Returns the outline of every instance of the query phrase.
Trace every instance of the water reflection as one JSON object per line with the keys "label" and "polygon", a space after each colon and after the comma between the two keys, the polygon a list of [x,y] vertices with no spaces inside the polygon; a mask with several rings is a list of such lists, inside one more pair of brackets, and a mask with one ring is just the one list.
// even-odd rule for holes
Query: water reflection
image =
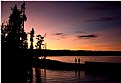
{"label": "water reflection", "polygon": [[42,78],[43,76],[43,83],[46,83],[46,69],[40,69],[41,75]]}
{"label": "water reflection", "polygon": [[32,70],[32,77],[31,81],[26,82],[29,83],[89,83],[87,82],[91,83],[89,82],[101,83],[99,82],[106,83],[120,83],[121,81],[119,79],[115,79],[110,77],[98,74],[90,73],[89,73],[85,71],[75,70],[71,71],[70,69],[70,71],[64,70],[52,70],[37,68],[32,68],[33,72]]}
{"label": "water reflection", "polygon": [[[74,71],[68,71],[54,70],[49,70],[38,68],[32,68],[33,72],[32,79],[31,83],[68,83],[66,82],[71,83],[80,83],[81,80],[82,82],[85,78],[85,71],[76,70]],[[29,81],[28,83],[30,83]]]}
{"label": "water reflection", "polygon": [[77,78],[79,80],[84,80],[85,78],[85,71],[75,70],[75,78]]}
{"label": "water reflection", "polygon": [[33,67],[32,70],[31,80],[30,82],[29,79],[27,83],[46,83],[46,69],[36,68],[38,67]]}
{"label": "water reflection", "polygon": [[38,68],[32,68],[33,72],[32,77],[32,81],[26,82],[29,83],[59,83],[57,82],[62,83],[62,82],[65,83],[63,82],[67,83],[65,82],[74,83],[80,83],[76,81],[83,80],[85,79],[85,71],[76,70],[74,71],[63,71],[55,70],[57,71],[53,70],[49,70]]}
{"label": "water reflection", "polygon": [[37,83],[41,83],[41,79],[40,74],[41,76],[40,69],[39,68],[35,68],[36,78]]}
{"label": "water reflection", "polygon": [[30,77],[32,77],[30,82],[27,83],[42,83],[41,80],[41,75],[40,68],[35,68],[37,67],[33,68],[32,69],[32,76]]}

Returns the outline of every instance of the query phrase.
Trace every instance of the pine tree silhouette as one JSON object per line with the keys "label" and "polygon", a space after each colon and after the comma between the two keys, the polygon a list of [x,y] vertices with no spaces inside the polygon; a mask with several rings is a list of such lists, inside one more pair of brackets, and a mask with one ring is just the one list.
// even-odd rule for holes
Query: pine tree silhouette
{"label": "pine tree silhouette", "polygon": [[22,48],[20,49],[26,49],[28,48],[27,35],[25,31],[24,30],[24,23],[27,19],[26,15],[25,14],[25,1],[21,6],[21,10],[18,9],[16,4],[12,9],[11,7],[12,13],[10,15],[9,19],[6,25],[3,23],[2,22],[1,30],[2,38],[1,36],[2,43],[2,47],[7,48],[18,49]]}

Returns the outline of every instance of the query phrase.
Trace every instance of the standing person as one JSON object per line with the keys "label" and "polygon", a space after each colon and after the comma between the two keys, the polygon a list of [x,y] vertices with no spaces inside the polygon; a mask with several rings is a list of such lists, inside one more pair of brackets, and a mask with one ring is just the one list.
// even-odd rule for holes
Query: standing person
{"label": "standing person", "polygon": [[75,63],[77,63],[77,59],[75,57]]}
{"label": "standing person", "polygon": [[78,60],[78,63],[80,63],[80,57]]}

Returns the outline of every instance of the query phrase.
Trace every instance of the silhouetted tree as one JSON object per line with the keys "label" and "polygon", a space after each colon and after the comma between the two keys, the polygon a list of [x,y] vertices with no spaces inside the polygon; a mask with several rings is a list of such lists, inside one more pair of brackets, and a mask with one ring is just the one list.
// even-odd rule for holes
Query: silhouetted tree
{"label": "silhouetted tree", "polygon": [[44,42],[44,38],[46,35],[46,34],[43,36],[41,36],[40,34],[36,36],[37,41],[38,40],[35,46],[37,46],[35,47],[41,49],[41,46],[45,44],[41,44]]}
{"label": "silhouetted tree", "polygon": [[14,49],[18,48],[27,49],[28,45],[27,40],[27,35],[25,31],[24,30],[24,21],[28,20],[27,19],[26,15],[25,14],[25,1],[21,6],[21,10],[18,9],[16,4],[12,9],[11,7],[12,13],[10,15],[7,25],[2,24],[2,28],[1,26],[2,30],[1,32],[2,36],[2,39],[1,37],[3,45],[2,47],[4,47],[5,44],[7,48],[14,48]]}
{"label": "silhouetted tree", "polygon": [[34,32],[34,28],[32,28],[32,30],[30,32],[30,43],[31,41],[30,49],[33,49],[33,42]]}

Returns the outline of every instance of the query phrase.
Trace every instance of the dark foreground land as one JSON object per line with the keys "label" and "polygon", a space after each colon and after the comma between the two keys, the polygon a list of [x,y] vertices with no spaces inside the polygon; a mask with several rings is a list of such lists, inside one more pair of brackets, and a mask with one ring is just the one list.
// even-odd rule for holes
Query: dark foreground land
{"label": "dark foreground land", "polygon": [[47,69],[62,70],[86,70],[92,72],[98,73],[99,72],[109,72],[113,73],[114,71],[114,73],[119,72],[121,72],[121,63],[117,63],[103,62],[85,62],[84,64],[78,63],[70,63],[62,62],[54,60],[46,59],[42,59],[34,58],[32,64],[34,67],[46,68]]}
{"label": "dark foreground land", "polygon": [[78,64],[64,63],[57,61],[46,60],[42,60],[34,61],[33,57],[38,56],[44,56],[42,55],[51,56],[59,56],[64,55],[62,56],[73,55],[86,56],[86,55],[88,56],[93,55],[91,56],[101,55],[106,56],[111,55],[120,56],[121,54],[121,52],[117,52],[111,51],[113,52],[103,52],[97,51],[99,52],[87,51],[76,51],[60,50],[62,51],[56,50],[57,51],[48,50],[44,51],[46,50],[38,51],[40,50],[25,50],[7,49],[1,49],[1,66],[1,70],[2,80],[1,78],[2,83],[9,83],[7,82],[14,83],[26,83],[26,79],[28,76],[31,77],[32,67],[45,68],[49,69],[62,70],[84,70],[88,73],[98,74],[106,74],[112,76],[114,76],[121,75],[121,64],[119,63],[103,63],[87,62],[84,64]]}
{"label": "dark foreground land", "polygon": [[26,52],[27,51],[22,50],[18,50],[14,49],[15,50],[11,49],[1,49],[1,83],[26,83],[26,78],[28,74],[26,73],[29,71],[31,71],[32,67],[31,62],[32,58],[30,54],[29,56]]}

